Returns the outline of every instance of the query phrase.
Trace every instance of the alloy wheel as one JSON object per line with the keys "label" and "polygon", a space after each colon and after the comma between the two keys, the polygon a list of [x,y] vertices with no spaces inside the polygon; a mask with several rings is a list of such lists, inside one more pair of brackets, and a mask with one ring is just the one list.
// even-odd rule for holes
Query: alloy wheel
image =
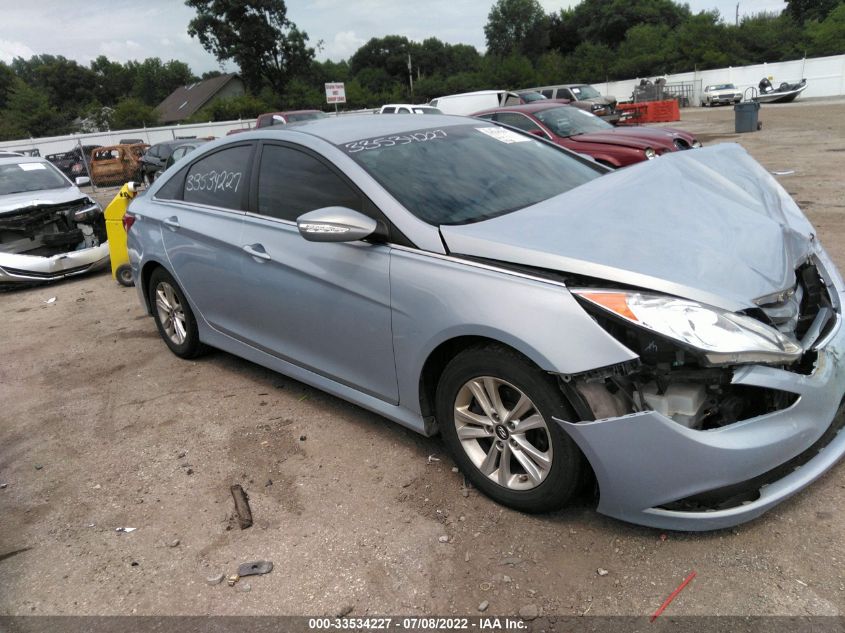
{"label": "alloy wheel", "polygon": [[517,387],[501,379],[489,376],[470,379],[458,390],[454,406],[454,422],[458,438],[464,451],[481,473],[496,483],[508,489],[520,491],[535,488],[545,480],[552,466],[552,444],[548,426],[532,400]]}
{"label": "alloy wheel", "polygon": [[182,345],[187,337],[186,318],[183,307],[173,287],[165,281],[161,281],[156,287],[155,293],[157,313],[162,327],[165,333],[172,342],[177,345]]}

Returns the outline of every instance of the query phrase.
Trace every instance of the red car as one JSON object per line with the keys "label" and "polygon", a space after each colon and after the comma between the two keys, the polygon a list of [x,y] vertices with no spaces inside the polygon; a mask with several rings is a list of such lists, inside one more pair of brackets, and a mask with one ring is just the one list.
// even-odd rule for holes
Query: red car
{"label": "red car", "polygon": [[491,120],[520,129],[552,141],[561,146],[576,152],[593,157],[598,162],[612,168],[622,167],[656,157],[667,152],[701,147],[701,143],[689,133],[674,128],[615,127],[596,116],[575,107],[549,101],[535,101],[528,104],[501,107],[476,113],[472,116]]}

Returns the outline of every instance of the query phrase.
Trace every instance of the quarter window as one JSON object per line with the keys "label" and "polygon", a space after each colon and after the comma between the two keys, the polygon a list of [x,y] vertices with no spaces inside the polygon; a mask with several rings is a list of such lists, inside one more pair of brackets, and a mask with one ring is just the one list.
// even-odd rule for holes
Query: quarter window
{"label": "quarter window", "polygon": [[321,162],[308,154],[291,148],[275,145],[265,145],[262,151],[258,185],[258,212],[263,215],[293,222],[304,213],[321,208],[332,206],[340,206],[362,211],[362,198],[334,172]]}
{"label": "quarter window", "polygon": [[195,162],[188,170],[184,185],[184,201],[194,203],[233,209],[243,209],[243,194],[247,184],[247,170],[253,147],[244,145],[218,151]]}
{"label": "quarter window", "polygon": [[538,125],[522,114],[515,113],[503,112],[498,114],[496,120],[507,125],[509,125],[522,130],[529,131],[541,129]]}

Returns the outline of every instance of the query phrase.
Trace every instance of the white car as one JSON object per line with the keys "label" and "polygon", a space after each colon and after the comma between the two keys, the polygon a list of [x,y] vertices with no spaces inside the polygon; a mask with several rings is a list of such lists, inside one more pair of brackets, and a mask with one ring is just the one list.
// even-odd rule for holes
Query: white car
{"label": "white car", "polygon": [[382,106],[377,113],[380,114],[442,114],[441,110],[435,107],[427,105],[397,104],[387,104]]}
{"label": "white car", "polygon": [[[110,261],[102,208],[82,191],[46,159],[25,156],[0,157],[0,286],[51,281],[105,267]],[[77,185],[87,184],[88,178],[77,178]]]}
{"label": "white car", "polygon": [[726,84],[719,84],[706,86],[701,98],[701,106],[710,106],[723,104],[728,105],[735,103],[739,103],[742,99],[742,93],[731,83]]}

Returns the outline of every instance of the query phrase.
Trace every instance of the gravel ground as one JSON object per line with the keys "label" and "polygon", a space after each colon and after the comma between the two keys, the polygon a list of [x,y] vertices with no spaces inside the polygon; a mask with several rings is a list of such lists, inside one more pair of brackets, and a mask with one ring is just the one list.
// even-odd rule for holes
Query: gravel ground
{"label": "gravel ground", "polygon": [[[0,362],[0,520],[0,614],[475,614],[483,601],[491,614],[514,615],[528,607],[547,615],[649,615],[692,569],[698,576],[672,604],[667,614],[842,615],[845,610],[845,544],[845,465],[841,464],[811,488],[752,523],[735,529],[703,534],[666,533],[625,524],[598,515],[589,496],[559,514],[529,516],[503,509],[464,485],[438,439],[425,439],[356,407],[219,351],[191,363],[172,356],[139,306],[134,289],[121,288],[105,273],[48,286],[0,294],[3,330]],[[734,136],[732,108],[684,110],[680,126],[698,134],[705,143],[738,141],[770,170],[796,170],[780,180],[809,215],[838,265],[845,270],[845,101],[809,101],[761,109],[762,132]],[[275,570],[232,587],[207,584],[207,577],[234,572],[239,562],[272,559]],[[255,525],[241,531],[233,520],[229,486],[237,482],[249,493]],[[138,528],[129,534],[114,531],[121,526]]]}

